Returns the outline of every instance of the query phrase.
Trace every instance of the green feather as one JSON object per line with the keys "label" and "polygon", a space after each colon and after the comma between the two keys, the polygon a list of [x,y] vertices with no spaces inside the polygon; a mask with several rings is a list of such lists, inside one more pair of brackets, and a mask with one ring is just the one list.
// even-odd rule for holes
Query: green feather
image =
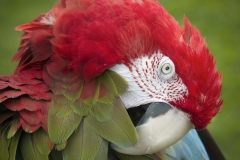
{"label": "green feather", "polygon": [[62,84],[58,82],[60,81],[54,81],[54,86],[53,84],[51,90],[54,94],[55,95],[61,95],[64,91],[65,93],[65,90],[62,85]]}
{"label": "green feather", "polygon": [[20,136],[22,132],[22,131],[20,128],[16,133],[11,139],[11,142],[9,148],[9,157],[10,155],[9,160],[15,160],[16,154],[17,149]]}
{"label": "green feather", "polygon": [[87,124],[97,133],[104,138],[113,143],[119,146],[123,147],[127,147],[135,145],[137,143],[138,139],[137,133],[135,128],[125,108],[120,99],[117,99],[114,104],[114,108],[113,113],[109,120],[102,122],[100,122],[92,116],[89,116],[85,118]]}
{"label": "green feather", "polygon": [[83,103],[79,100],[76,100],[71,106],[71,107],[75,113],[76,113],[82,116],[87,116],[89,113],[91,109],[91,106],[88,106]]}
{"label": "green feather", "polygon": [[103,138],[101,145],[95,158],[95,160],[107,160],[108,154],[108,141],[107,141],[104,139]]}
{"label": "green feather", "polygon": [[[119,96],[118,90],[121,92],[126,91],[127,85],[126,81],[121,78],[120,77],[119,75],[114,72],[110,71],[106,71],[99,77],[96,80],[97,85],[95,95],[93,99],[95,101],[90,103],[92,104],[91,115],[94,117],[98,120],[102,122],[108,120],[112,114],[114,105],[114,99]],[[116,84],[115,83],[112,78],[113,78],[117,80]],[[122,85],[122,88],[118,87],[120,86],[115,86],[117,85]],[[87,104],[89,103],[91,102],[87,102]],[[86,100],[89,101],[89,100],[90,99]],[[85,100],[84,103],[86,102]]]}
{"label": "green feather", "polygon": [[33,138],[31,134],[27,133],[25,133],[21,138],[20,146],[22,155],[24,160],[49,160],[48,156],[44,155],[41,154],[38,150],[33,140]]}
{"label": "green feather", "polygon": [[39,129],[32,134],[33,140],[36,146],[36,147],[41,154],[44,155],[49,155],[49,154],[51,151],[51,142],[49,137],[47,133],[41,128]]}
{"label": "green feather", "polygon": [[[124,79],[116,73],[112,71],[106,71],[92,82],[75,81],[75,78],[73,81],[68,76],[66,80],[60,79],[56,82],[57,84],[53,90],[54,94],[50,106],[48,117],[48,129],[50,140],[55,143],[55,148],[63,152],[64,159],[68,160],[79,159],[83,160],[88,159],[95,159],[106,160],[108,147],[106,139],[107,140],[120,146],[124,147],[131,146],[137,143],[138,139],[136,130],[131,121],[125,108],[120,99],[115,98],[126,92],[128,85]],[[50,157],[54,160],[57,159],[52,155],[60,156],[60,152],[53,150]],[[44,152],[49,153],[48,147]],[[37,146],[40,152],[43,148],[39,149],[39,146]],[[70,79],[73,83],[68,83]],[[84,120],[81,119],[85,116]],[[103,140],[103,136],[106,140]]]}
{"label": "green feather", "polygon": [[114,83],[112,79],[109,75],[108,71],[107,71],[103,73],[97,80],[100,87],[99,93],[97,98],[98,98],[97,102],[99,103],[100,101],[100,103],[109,104],[114,102],[114,99],[119,96],[118,92]]}
{"label": "green feather", "polygon": [[63,82],[62,80],[58,82],[62,85],[63,88],[67,89],[74,88],[75,85],[76,87],[76,83],[80,82],[80,84],[84,81],[80,81],[82,80],[78,77],[74,77],[76,78],[70,80],[64,81]]}
{"label": "green feather", "polygon": [[68,116],[71,112],[72,114],[72,108],[70,106],[72,103],[72,101],[68,100],[68,99],[61,95],[54,95],[53,94],[52,99],[50,106],[49,113],[56,116],[60,118]]}
{"label": "green feather", "polygon": [[120,75],[113,71],[107,70],[109,71],[107,71],[109,75],[114,83],[118,93],[118,95],[120,95],[126,92],[127,88],[128,88],[128,84],[126,80],[121,77]]}
{"label": "green feather", "polygon": [[97,119],[98,121],[102,122],[108,120],[111,116],[113,112],[113,107],[114,107],[113,103],[107,104],[101,103],[99,102],[92,106],[91,113],[91,115]]}
{"label": "green feather", "polygon": [[60,144],[66,141],[73,132],[78,126],[80,123],[83,117],[73,112],[71,112],[68,116],[60,118],[55,115],[54,115],[50,113],[48,115],[48,129],[50,140],[54,142],[56,144]]}
{"label": "green feather", "polygon": [[86,124],[84,119],[83,119],[77,130],[73,133],[69,139],[66,147],[63,151],[64,160],[92,160],[96,156],[98,152],[102,142],[102,138]]}
{"label": "green feather", "polygon": [[73,101],[77,100],[80,96],[82,92],[83,84],[81,81],[77,81],[79,82],[75,82],[70,88],[66,88],[65,91],[64,93],[63,91],[63,95],[67,98]]}
{"label": "green feather", "polygon": [[67,141],[63,142],[65,143],[57,144],[56,143],[55,148],[57,151],[61,151],[66,147]]}
{"label": "green feather", "polygon": [[17,131],[18,128],[17,127],[19,123],[19,119],[17,118],[13,119],[10,123],[10,127],[9,128],[7,137],[8,139],[14,136]]}
{"label": "green feather", "polygon": [[99,85],[98,80],[93,80],[95,81],[89,82],[84,83],[83,89],[82,93],[80,97],[81,97],[81,101],[87,106],[91,106],[95,104],[97,102],[99,94],[100,88],[100,83]]}
{"label": "green feather", "polygon": [[109,93],[111,93],[111,94],[107,96],[117,96],[118,94],[118,90],[117,92],[116,86],[109,74],[110,71],[105,71],[97,80],[99,84],[103,84],[105,85],[103,86],[107,88]]}
{"label": "green feather", "polygon": [[[115,84],[112,79],[108,73],[110,71],[107,71],[102,74],[102,75],[95,79],[92,83],[88,83],[84,84],[84,87],[89,88],[91,89],[94,94],[94,96],[86,98],[87,99],[82,99],[83,103],[87,105],[93,105],[97,103],[97,102],[108,103],[112,103],[113,99],[115,99],[115,97],[118,97],[118,92],[116,88]],[[85,91],[87,90],[83,90],[83,92]]]}
{"label": "green feather", "polygon": [[54,81],[53,79],[54,85],[51,85],[53,93],[56,95],[60,95],[63,94],[68,98],[72,100],[76,100],[80,96],[82,87],[83,85],[83,81],[80,80],[79,77],[75,77],[68,79],[68,81],[63,81],[63,79],[58,80],[54,79]]}
{"label": "green feather", "polygon": [[9,158],[9,154],[8,150],[11,140],[12,139],[7,139],[6,133],[3,131],[6,131],[2,128],[4,128],[3,125],[4,124],[0,124],[0,160],[8,160]]}

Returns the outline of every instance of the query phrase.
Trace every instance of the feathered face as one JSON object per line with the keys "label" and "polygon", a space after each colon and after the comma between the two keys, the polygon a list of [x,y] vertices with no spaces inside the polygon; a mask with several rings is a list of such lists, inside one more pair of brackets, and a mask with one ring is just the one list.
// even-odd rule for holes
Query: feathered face
{"label": "feathered face", "polygon": [[182,100],[188,93],[188,91],[181,78],[177,74],[175,70],[175,66],[173,62],[170,58],[165,56],[159,51],[158,53],[154,53],[151,57],[147,56],[139,58],[133,60],[130,65],[126,66],[125,64],[116,65],[110,69],[121,75],[129,84],[128,92],[121,96],[122,99],[127,109],[128,108],[135,107],[141,105],[153,102],[157,102],[161,101],[166,102],[174,102],[178,100]]}
{"label": "feathered face", "polygon": [[[98,5],[99,2],[86,3],[83,1],[81,5],[72,5],[63,1],[46,16],[41,21],[45,23],[54,24],[54,31],[55,39],[51,41],[54,52],[71,61],[69,68],[73,69],[76,73],[80,74],[87,80],[91,80],[99,76],[107,69],[114,71],[123,77],[128,83],[128,88],[126,93],[120,96],[126,108],[130,108],[154,102],[156,103],[149,110],[159,114],[154,116],[146,112],[145,120],[140,120],[137,130],[141,131],[141,127],[150,122],[150,119],[158,119],[150,124],[158,130],[165,130],[170,124],[175,127],[175,132],[183,132],[182,136],[193,126],[197,129],[203,129],[218,112],[219,112],[222,102],[219,98],[221,90],[221,77],[216,69],[214,61],[207,48],[204,40],[201,36],[198,30],[191,26],[187,19],[183,19],[185,23],[182,29],[177,23],[163,8],[160,4],[155,1],[148,0],[138,1],[128,1],[124,0],[114,1],[108,1],[101,1],[101,5]],[[163,115],[178,117],[183,117],[185,118],[162,119]],[[163,121],[167,122],[164,128],[160,127],[165,125],[159,123]],[[179,122],[178,127],[174,126]],[[146,151],[147,154],[153,151]],[[169,133],[167,129],[165,135]]]}

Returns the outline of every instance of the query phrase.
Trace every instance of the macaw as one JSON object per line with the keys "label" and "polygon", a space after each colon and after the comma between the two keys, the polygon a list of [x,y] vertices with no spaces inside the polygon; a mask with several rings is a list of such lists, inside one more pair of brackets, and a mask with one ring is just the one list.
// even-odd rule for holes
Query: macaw
{"label": "macaw", "polygon": [[198,30],[184,16],[184,26],[180,27],[174,18],[155,0],[60,0],[48,13],[42,14],[30,23],[18,26],[15,30],[24,31],[19,48],[13,60],[20,60],[13,75],[0,77],[0,160],[7,160],[21,159],[28,160],[99,160],[132,159],[139,160],[162,159],[209,159],[203,145],[196,132],[206,127],[214,116],[220,111],[223,102],[220,97],[222,81],[221,74],[217,71],[214,60]]}

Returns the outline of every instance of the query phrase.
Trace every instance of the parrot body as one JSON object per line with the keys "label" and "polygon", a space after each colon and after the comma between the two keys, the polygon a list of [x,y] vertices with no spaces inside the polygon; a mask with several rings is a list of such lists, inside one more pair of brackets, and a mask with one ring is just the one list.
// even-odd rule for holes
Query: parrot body
{"label": "parrot body", "polygon": [[[13,75],[0,77],[0,100],[1,104],[0,113],[0,159],[11,160],[20,154],[24,160],[57,160],[132,159],[146,160],[151,159],[193,159],[189,157],[198,155],[209,159],[195,131],[190,129],[204,129],[211,120],[220,110],[222,103],[220,99],[221,89],[221,75],[217,72],[214,60],[207,48],[204,40],[197,29],[191,26],[190,22],[185,18],[183,28],[172,18],[156,0],[61,0],[54,8],[31,22],[17,27],[16,29],[24,32],[19,49],[13,59],[20,61]],[[139,118],[136,112],[128,113],[131,108],[145,111]],[[133,120],[136,115],[136,124]]]}

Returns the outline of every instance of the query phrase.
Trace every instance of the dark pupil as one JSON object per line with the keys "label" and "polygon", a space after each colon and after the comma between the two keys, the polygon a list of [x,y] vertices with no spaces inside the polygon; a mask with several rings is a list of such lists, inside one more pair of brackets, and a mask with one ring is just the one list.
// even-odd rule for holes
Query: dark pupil
{"label": "dark pupil", "polygon": [[165,69],[165,70],[169,70],[170,69],[168,65]]}

